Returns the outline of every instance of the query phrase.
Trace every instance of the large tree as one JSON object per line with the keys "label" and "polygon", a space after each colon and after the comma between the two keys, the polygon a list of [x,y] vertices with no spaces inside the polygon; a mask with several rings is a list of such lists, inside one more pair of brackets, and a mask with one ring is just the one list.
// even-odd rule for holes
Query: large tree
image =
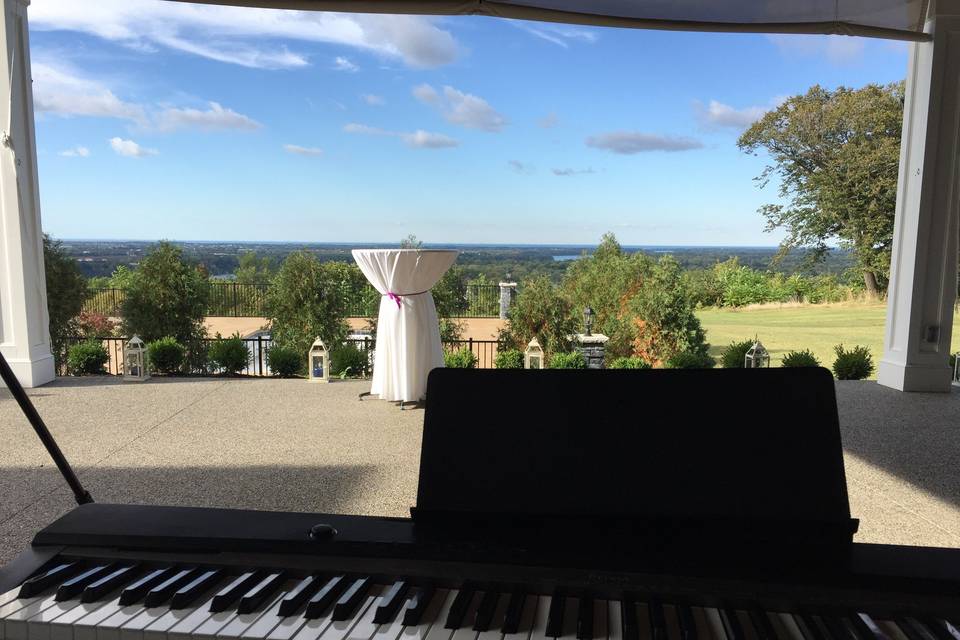
{"label": "large tree", "polygon": [[58,368],[62,365],[68,338],[77,335],[78,329],[76,318],[81,311],[87,295],[86,284],[74,260],[69,257],[63,249],[61,243],[44,234],[43,239],[44,260],[51,348]]}
{"label": "large tree", "polygon": [[904,94],[904,82],[881,86],[872,84],[859,89],[840,87],[833,91],[815,85],[804,94],[792,97],[767,113],[742,134],[738,141],[741,151],[756,154],[761,150],[768,152],[771,161],[757,178],[761,188],[778,176],[780,203],[764,205],[759,211],[767,220],[767,230],[782,228],[788,233],[781,246],[782,252],[794,247],[812,248],[814,258],[823,257],[833,239],[853,251],[866,288],[872,294],[883,293],[888,281],[894,217]]}

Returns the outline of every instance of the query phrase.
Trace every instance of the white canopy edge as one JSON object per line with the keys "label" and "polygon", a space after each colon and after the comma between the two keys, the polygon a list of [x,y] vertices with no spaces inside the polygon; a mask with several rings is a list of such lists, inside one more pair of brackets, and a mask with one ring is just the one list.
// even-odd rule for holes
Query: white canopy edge
{"label": "white canopy edge", "polygon": [[172,0],[183,2],[264,8],[366,13],[441,15],[478,15],[536,21],[597,26],[682,31],[748,33],[846,35],[910,41],[928,41],[931,37],[923,29],[931,0],[740,0],[736,2],[718,2],[714,0],[690,0],[665,3],[661,0],[403,0]]}

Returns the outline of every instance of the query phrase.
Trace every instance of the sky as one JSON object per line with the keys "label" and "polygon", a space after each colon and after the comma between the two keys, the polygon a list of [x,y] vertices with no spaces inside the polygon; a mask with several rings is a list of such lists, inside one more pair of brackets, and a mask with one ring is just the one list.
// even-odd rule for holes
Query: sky
{"label": "sky", "polygon": [[776,200],[776,183],[760,190],[754,180],[767,158],[739,152],[735,141],[748,124],[784,99],[818,83],[829,88],[898,81],[906,75],[907,44],[850,37],[686,33],[587,27],[476,17],[391,16],[288,11],[197,5],[157,0],[32,0],[29,15],[43,228],[57,238],[339,242],[391,242],[412,234],[429,243],[594,243],[608,230],[628,245],[775,245],[781,232],[766,233],[757,207]]}

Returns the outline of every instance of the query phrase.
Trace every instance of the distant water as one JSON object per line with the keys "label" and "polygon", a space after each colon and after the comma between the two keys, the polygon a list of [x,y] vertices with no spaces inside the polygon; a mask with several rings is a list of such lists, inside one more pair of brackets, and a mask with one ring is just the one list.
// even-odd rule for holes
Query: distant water
{"label": "distant water", "polygon": [[553,260],[558,262],[563,261],[570,261],[578,259],[581,256],[577,255],[556,255],[552,256]]}

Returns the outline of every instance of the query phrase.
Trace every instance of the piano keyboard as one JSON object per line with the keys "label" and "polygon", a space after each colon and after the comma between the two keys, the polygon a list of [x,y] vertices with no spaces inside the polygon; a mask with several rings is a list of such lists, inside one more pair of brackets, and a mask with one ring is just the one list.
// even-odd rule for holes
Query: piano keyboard
{"label": "piano keyboard", "polygon": [[0,640],[546,640],[556,638],[583,640],[960,640],[957,623],[935,615],[872,617],[868,611],[834,610],[772,611],[759,604],[725,608],[703,604],[667,603],[655,597],[611,599],[596,598],[584,593],[533,593],[516,586],[507,589],[467,585],[449,589],[401,579],[382,581],[355,575],[319,575],[297,576],[281,571],[152,566],[121,562],[59,561],[0,597]]}

